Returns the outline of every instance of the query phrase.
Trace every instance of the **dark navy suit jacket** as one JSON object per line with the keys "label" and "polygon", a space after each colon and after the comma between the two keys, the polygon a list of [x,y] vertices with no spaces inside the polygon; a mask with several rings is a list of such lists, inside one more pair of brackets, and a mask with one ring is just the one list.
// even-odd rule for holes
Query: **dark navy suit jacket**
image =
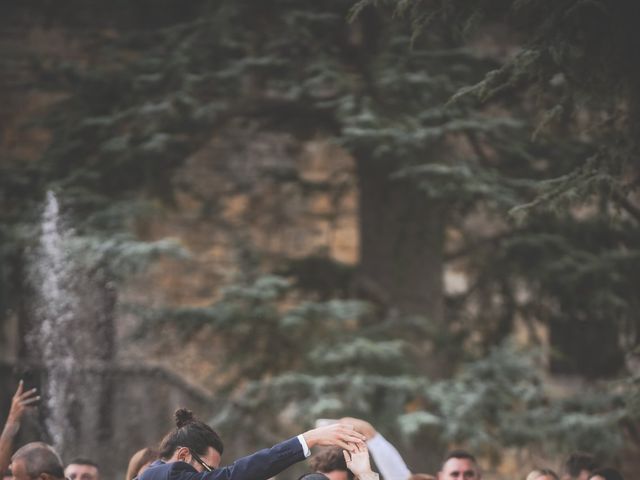
{"label": "dark navy suit jacket", "polygon": [[303,448],[298,438],[294,437],[270,448],[261,450],[251,455],[236,460],[232,465],[218,468],[210,472],[197,472],[195,468],[182,461],[167,463],[159,461],[155,462],[141,474],[138,480],[266,480],[276,475],[290,466],[305,459]]}

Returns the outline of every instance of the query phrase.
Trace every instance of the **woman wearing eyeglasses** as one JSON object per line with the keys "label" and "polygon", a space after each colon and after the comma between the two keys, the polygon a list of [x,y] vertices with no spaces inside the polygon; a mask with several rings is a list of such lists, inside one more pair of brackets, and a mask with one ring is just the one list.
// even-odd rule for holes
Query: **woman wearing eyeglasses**
{"label": "woman wearing eyeglasses", "polygon": [[303,460],[310,455],[310,448],[317,445],[328,446],[338,446],[348,451],[357,452],[364,443],[365,437],[354,430],[352,425],[339,423],[314,429],[273,446],[237,460],[231,465],[219,468],[224,447],[222,441],[216,432],[208,425],[194,418],[192,411],[180,409],[175,412],[176,428],[163,439],[160,449],[160,460],[153,463],[138,479],[143,480],[267,480],[295,463]]}

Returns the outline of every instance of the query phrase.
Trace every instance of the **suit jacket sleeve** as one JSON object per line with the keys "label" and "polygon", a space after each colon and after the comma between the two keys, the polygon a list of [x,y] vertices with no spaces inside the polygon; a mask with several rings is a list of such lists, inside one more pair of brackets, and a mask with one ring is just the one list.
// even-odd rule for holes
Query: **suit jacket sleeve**
{"label": "suit jacket sleeve", "polygon": [[238,459],[231,465],[218,468],[211,472],[193,472],[192,468],[186,464],[191,471],[176,466],[172,471],[169,480],[266,480],[276,475],[292,465],[305,459],[303,448],[299,440],[295,437],[269,448],[261,450],[251,455]]}

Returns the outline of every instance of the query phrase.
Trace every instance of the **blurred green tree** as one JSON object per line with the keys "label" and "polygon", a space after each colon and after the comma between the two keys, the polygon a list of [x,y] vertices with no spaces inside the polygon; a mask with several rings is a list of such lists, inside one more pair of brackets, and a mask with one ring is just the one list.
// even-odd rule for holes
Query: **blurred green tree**
{"label": "blurred green tree", "polygon": [[[578,412],[557,430],[544,430],[557,438],[603,414],[609,426],[623,418],[609,393],[592,410],[581,404],[544,408],[549,400],[535,375],[536,363],[512,363],[518,353],[492,353],[522,323],[535,339],[538,322],[550,326],[553,370],[598,377],[618,374],[638,342],[638,299],[635,289],[640,271],[638,216],[627,173],[630,135],[609,116],[602,130],[587,130],[576,110],[593,126],[601,112],[593,103],[569,109],[566,104],[578,90],[556,69],[534,98],[515,81],[540,78],[526,68],[545,65],[533,49],[504,64],[479,44],[464,45],[459,26],[479,19],[466,9],[451,22],[435,22],[448,8],[430,17],[427,4],[414,6],[414,38],[409,21],[391,19],[391,11],[345,1],[205,1],[199,17],[162,28],[127,31],[100,45],[100,64],[88,66],[42,64],[42,83],[75,91],[44,122],[55,132],[52,143],[38,165],[12,165],[2,179],[8,206],[6,236],[7,256],[24,244],[21,227],[35,220],[29,213],[47,187],[63,190],[67,208],[81,218],[76,230],[87,240],[86,255],[112,262],[114,271],[133,271],[124,258],[138,259],[146,244],[131,236],[131,224],[148,212],[150,198],[172,206],[172,173],[217,130],[234,122],[260,130],[290,132],[301,140],[320,135],[341,144],[355,159],[359,191],[361,256],[353,290],[376,308],[302,295],[285,308],[292,286],[279,278],[248,278],[207,308],[167,309],[150,316],[151,320],[173,319],[188,334],[209,328],[226,341],[232,366],[227,388],[231,401],[223,406],[221,418],[245,423],[280,408],[308,407],[308,418],[342,412],[372,416],[379,424],[434,427],[441,441],[468,440],[497,454],[502,446],[542,441],[540,417]],[[446,294],[443,281],[445,267],[463,272],[468,286],[459,292]],[[620,442],[603,436],[601,447],[611,453]],[[499,372],[482,378],[481,387],[472,379],[482,370]],[[585,437],[570,437],[564,448],[581,445]],[[530,408],[534,414],[515,424],[513,418]],[[548,115],[537,115],[539,104],[548,105]],[[104,241],[123,237],[123,243]]]}

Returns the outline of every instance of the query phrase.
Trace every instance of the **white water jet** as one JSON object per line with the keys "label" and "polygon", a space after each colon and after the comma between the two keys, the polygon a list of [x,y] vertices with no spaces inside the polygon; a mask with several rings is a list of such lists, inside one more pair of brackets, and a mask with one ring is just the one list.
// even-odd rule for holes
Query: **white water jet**
{"label": "white water jet", "polygon": [[72,335],[74,335],[74,318],[78,302],[73,286],[73,277],[74,265],[66,249],[72,232],[65,228],[61,219],[58,201],[53,192],[48,192],[45,206],[41,219],[41,231],[36,254],[32,258],[32,282],[36,289],[35,326],[29,337],[30,347],[36,349],[35,356],[40,357],[40,361],[47,374],[43,392],[47,411],[46,420],[46,427],[54,446],[59,452],[63,452],[67,442],[66,433],[70,431],[67,410],[68,403],[73,394],[72,386],[76,368]]}
{"label": "white water jet", "polygon": [[48,191],[26,262],[32,302],[26,320],[30,325],[24,362],[39,378],[43,398],[41,405],[47,437],[41,439],[52,443],[62,458],[86,457],[95,460],[101,465],[102,478],[116,478],[132,451],[159,438],[175,404],[198,404],[205,408],[211,400],[194,397],[192,386],[175,382],[170,374],[140,365],[124,369],[117,364],[114,320],[117,302],[117,291],[111,280],[107,260],[99,255],[101,245],[96,243],[96,237],[85,237],[73,230],[54,193]]}

